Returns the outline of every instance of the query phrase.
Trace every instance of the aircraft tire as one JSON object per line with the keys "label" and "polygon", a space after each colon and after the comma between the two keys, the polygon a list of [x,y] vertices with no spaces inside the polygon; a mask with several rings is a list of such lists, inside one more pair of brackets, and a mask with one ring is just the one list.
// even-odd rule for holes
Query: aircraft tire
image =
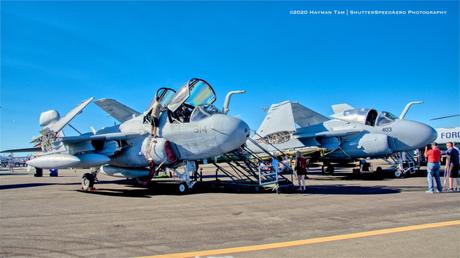
{"label": "aircraft tire", "polygon": [[398,169],[397,169],[394,174],[396,178],[403,178],[404,177],[404,173]]}
{"label": "aircraft tire", "polygon": [[184,182],[183,182],[179,184],[177,188],[179,194],[186,194],[188,191],[189,190],[187,184]]}
{"label": "aircraft tire", "polygon": [[359,168],[354,168],[352,171],[352,175],[356,177],[359,177],[361,174],[361,172]]}
{"label": "aircraft tire", "polygon": [[135,178],[130,180],[131,183],[135,186],[140,187],[144,186],[144,182],[146,181],[148,177],[142,177],[138,178]]}
{"label": "aircraft tire", "polygon": [[36,171],[34,175],[34,177],[42,177],[43,175],[43,169],[39,168],[35,168],[35,172]]}
{"label": "aircraft tire", "polygon": [[81,186],[83,191],[87,192],[92,190],[94,186],[95,178],[93,174],[89,173],[85,173],[82,177]]}
{"label": "aircraft tire", "polygon": [[380,166],[376,168],[375,172],[374,172],[377,178],[379,179],[383,179],[384,177],[382,166],[381,168]]}
{"label": "aircraft tire", "polygon": [[328,165],[326,169],[326,173],[330,175],[333,175],[334,173],[334,166],[330,165]]}

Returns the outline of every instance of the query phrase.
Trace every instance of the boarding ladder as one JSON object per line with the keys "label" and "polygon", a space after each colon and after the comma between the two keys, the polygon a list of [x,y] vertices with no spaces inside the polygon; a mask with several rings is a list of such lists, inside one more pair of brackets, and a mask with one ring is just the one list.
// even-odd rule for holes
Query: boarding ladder
{"label": "boarding ladder", "polygon": [[416,160],[411,152],[397,152],[385,159],[395,170],[396,168],[395,176],[399,177],[403,176],[407,174],[413,174],[417,172],[420,168],[420,162]]}
{"label": "boarding ladder", "polygon": [[[278,191],[279,188],[284,188],[293,187],[292,180],[293,173],[291,167],[279,162],[281,164],[281,169],[275,168],[271,166],[261,166],[266,160],[260,156],[263,152],[271,160],[278,158],[264,148],[253,139],[247,138],[262,152],[256,152],[245,146],[243,146],[236,150],[225,154],[219,157],[220,161],[219,163],[215,160],[211,162],[216,168],[216,179],[219,172],[225,177],[230,179],[232,183],[238,186],[249,186],[267,189],[272,189]],[[286,176],[290,174],[290,179]]]}

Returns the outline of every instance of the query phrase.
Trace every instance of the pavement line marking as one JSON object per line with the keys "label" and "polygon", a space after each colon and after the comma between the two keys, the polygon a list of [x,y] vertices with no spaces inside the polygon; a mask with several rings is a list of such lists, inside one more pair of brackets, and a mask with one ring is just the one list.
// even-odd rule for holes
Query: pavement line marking
{"label": "pavement line marking", "polygon": [[260,251],[279,248],[293,247],[298,246],[328,242],[342,240],[361,238],[373,236],[418,230],[436,228],[449,226],[460,225],[460,220],[454,220],[452,221],[447,221],[435,223],[423,224],[408,226],[375,230],[346,234],[324,237],[312,238],[308,239],[274,243],[227,248],[220,249],[196,251],[149,256],[145,256],[140,258],[180,258],[202,256],[208,256],[230,254],[246,252]]}

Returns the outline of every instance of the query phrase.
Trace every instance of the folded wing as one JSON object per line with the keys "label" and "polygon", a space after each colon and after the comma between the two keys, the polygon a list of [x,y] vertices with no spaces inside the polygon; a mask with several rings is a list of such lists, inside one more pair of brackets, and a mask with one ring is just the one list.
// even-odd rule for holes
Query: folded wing
{"label": "folded wing", "polygon": [[140,115],[140,112],[137,111],[113,99],[109,99],[105,98],[104,99],[100,99],[96,101],[95,100],[95,104],[107,113],[118,121],[120,122],[124,122],[136,116]]}

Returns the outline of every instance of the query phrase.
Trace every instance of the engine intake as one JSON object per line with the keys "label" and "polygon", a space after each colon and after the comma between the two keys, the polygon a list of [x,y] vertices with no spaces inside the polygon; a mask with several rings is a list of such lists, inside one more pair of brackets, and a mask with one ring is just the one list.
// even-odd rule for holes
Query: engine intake
{"label": "engine intake", "polygon": [[154,163],[158,164],[162,163],[167,165],[168,164],[172,164],[177,162],[178,158],[176,154],[177,153],[175,145],[169,141],[163,138],[155,138],[149,137],[144,140],[142,145],[141,152],[147,160],[153,161]]}
{"label": "engine intake", "polygon": [[383,156],[388,154],[392,152],[390,147],[389,140],[388,136],[383,134],[369,133],[358,135],[354,137],[343,142],[342,146],[342,150],[348,155],[353,158],[366,156],[368,157]]}

